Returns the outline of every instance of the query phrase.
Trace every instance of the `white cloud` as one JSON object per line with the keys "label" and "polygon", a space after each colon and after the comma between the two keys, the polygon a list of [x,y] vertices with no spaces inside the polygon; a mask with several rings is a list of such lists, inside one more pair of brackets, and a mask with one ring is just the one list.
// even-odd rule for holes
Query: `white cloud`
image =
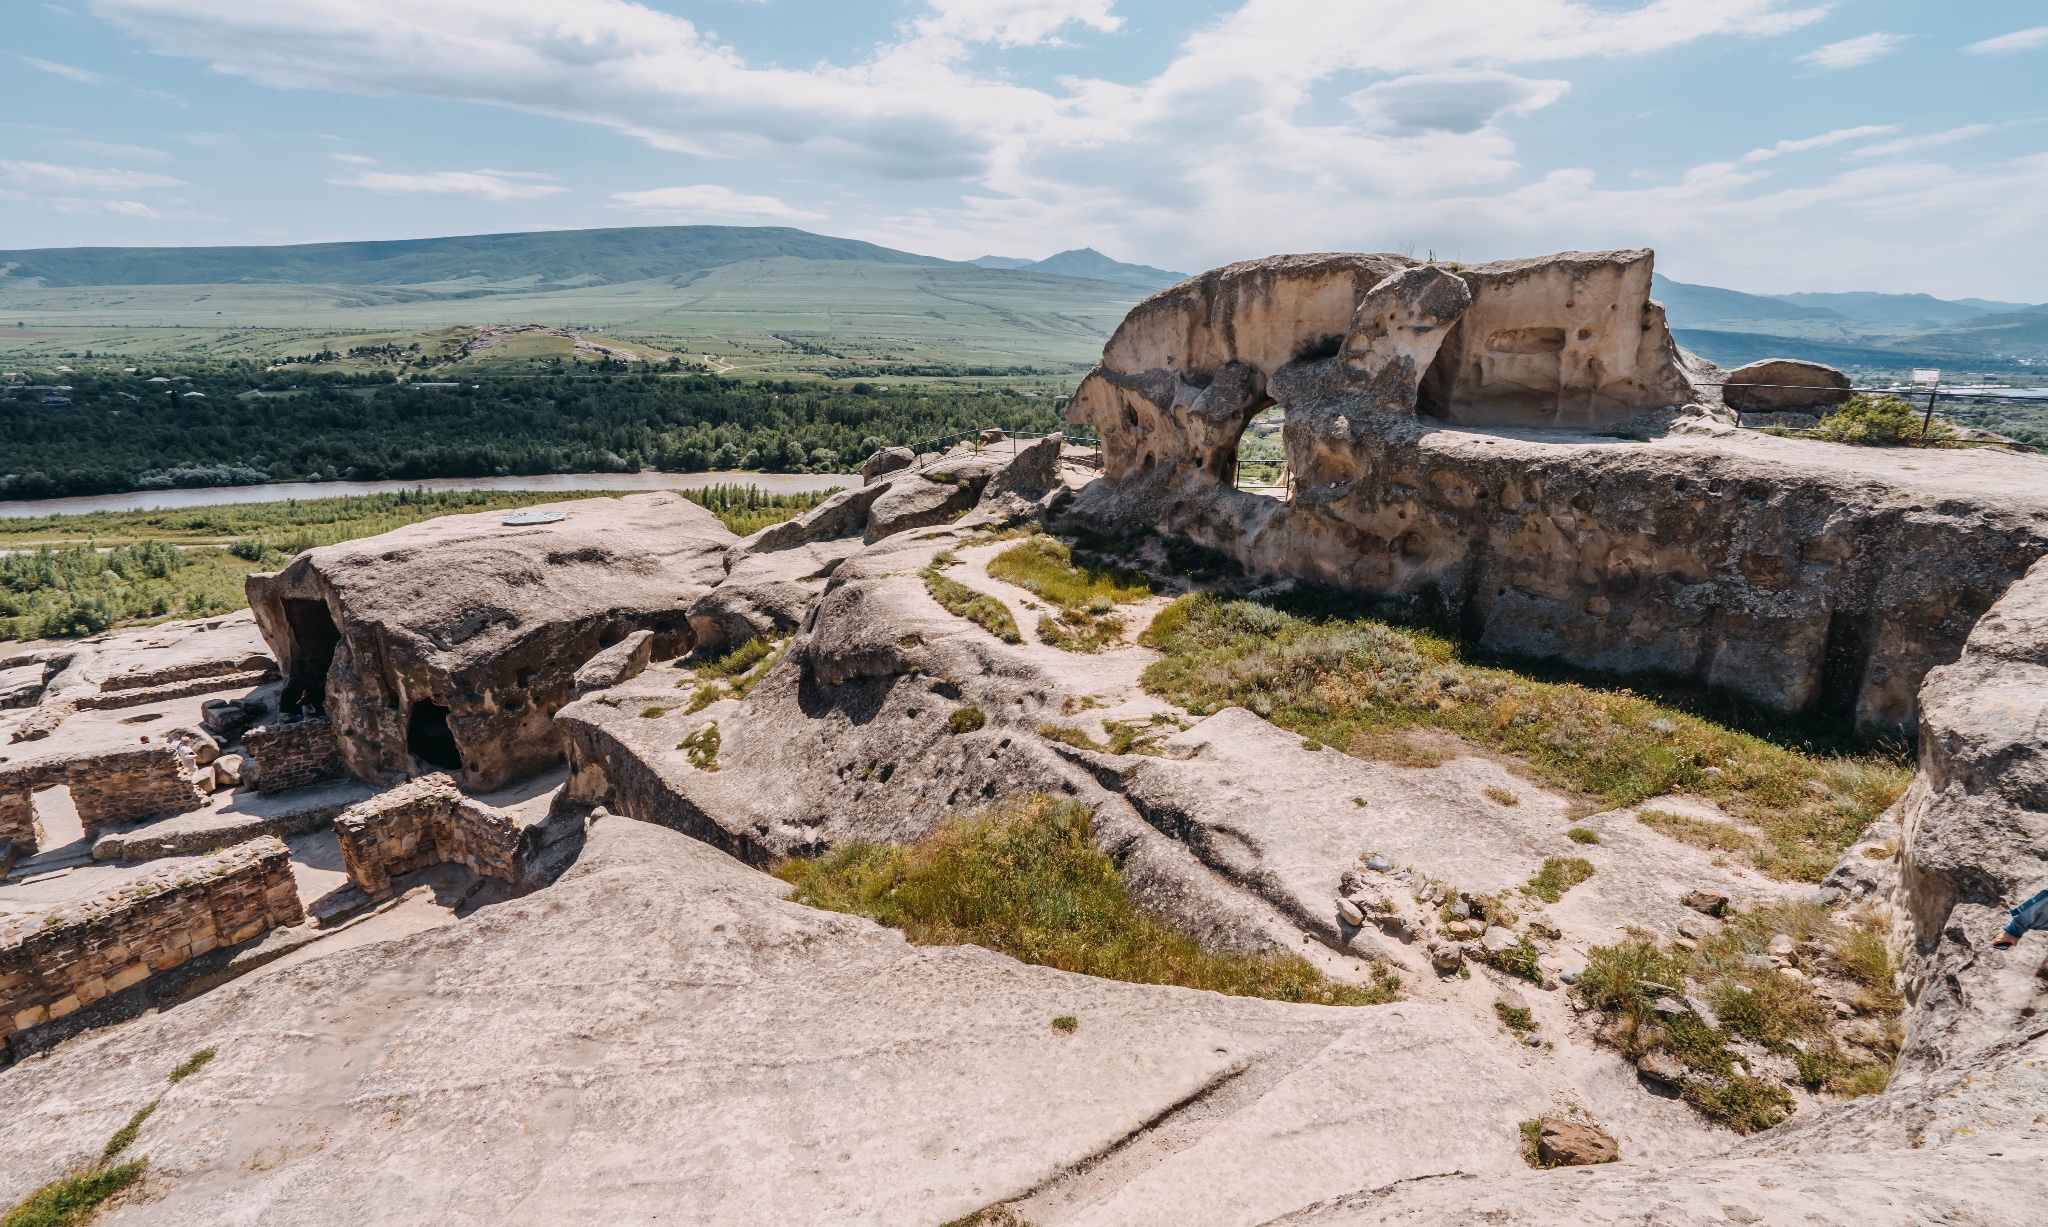
{"label": "white cloud", "polygon": [[1962,48],[1966,53],[1980,55],[2010,54],[2048,47],[2048,25],[2024,29],[1974,43]]}
{"label": "white cloud", "polygon": [[1108,34],[1122,28],[1123,19],[1109,15],[1113,0],[929,0],[933,13],[912,23],[915,30],[926,37],[953,38],[974,42],[992,42],[1005,47],[1034,44],[1054,40],[1057,32],[1070,24],[1080,24]]}
{"label": "white cloud", "polygon": [[1916,150],[1937,147],[1968,139],[1994,130],[1995,125],[1979,123],[1954,128],[1943,132],[1879,143],[1852,151],[1852,157],[1889,157]]}
{"label": "white cloud", "polygon": [[1897,125],[1865,125],[1856,127],[1835,130],[1812,137],[1782,140],[1770,147],[1753,150],[1743,156],[1741,162],[1749,163],[1772,159],[1789,153],[1804,152],[1866,137],[1889,134],[1898,131]]}
{"label": "white cloud", "polygon": [[82,84],[97,85],[104,83],[104,78],[98,74],[84,69],[61,63],[25,56],[19,56],[22,61],[41,70]]}
{"label": "white cloud", "polygon": [[739,194],[719,184],[700,184],[615,193],[612,198],[618,208],[679,219],[699,218],[707,216],[723,218],[771,218],[791,221],[824,219],[825,214],[800,210],[773,196]]}
{"label": "white cloud", "polygon": [[41,162],[0,160],[0,175],[13,182],[38,190],[64,192],[115,192],[141,189],[185,186],[185,181],[167,176],[148,172],[68,166]]}
{"label": "white cloud", "polygon": [[[475,171],[448,171],[414,174],[368,171],[349,178],[336,178],[327,181],[337,185],[363,188],[387,194],[423,194],[456,195],[491,201],[537,198],[569,191],[565,187],[543,183],[515,182],[507,172]],[[553,176],[519,173],[519,179],[547,179]]]}
{"label": "white cloud", "polygon": [[171,161],[171,155],[164,151],[141,146],[84,139],[58,139],[45,142],[51,146],[101,156],[150,161]]}
{"label": "white cloud", "polygon": [[1795,57],[1798,62],[1809,64],[1823,70],[1841,70],[1864,65],[1890,55],[1908,40],[1905,36],[1883,32],[1869,34],[1824,45],[1808,53]]}
{"label": "white cloud", "polygon": [[1404,135],[1433,131],[1467,135],[1505,116],[1526,116],[1558,100],[1570,89],[1570,82],[1559,80],[1533,80],[1498,71],[1467,71],[1415,74],[1381,82],[1350,95],[1346,101],[1375,126]]}
{"label": "white cloud", "polygon": [[326,156],[332,160],[348,164],[368,166],[378,164],[378,159],[362,155],[335,152]]}
{"label": "white cloud", "polygon": [[143,202],[128,200],[119,200],[47,195],[0,188],[0,200],[36,205],[67,214],[96,213],[151,218],[162,216],[159,212]]}

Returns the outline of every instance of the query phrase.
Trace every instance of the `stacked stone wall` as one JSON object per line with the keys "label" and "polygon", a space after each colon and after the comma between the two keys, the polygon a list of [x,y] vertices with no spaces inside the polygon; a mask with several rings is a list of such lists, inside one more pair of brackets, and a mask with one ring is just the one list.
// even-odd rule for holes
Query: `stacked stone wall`
{"label": "stacked stone wall", "polygon": [[296,925],[304,920],[286,844],[267,836],[208,857],[167,866],[121,887],[117,892],[23,919],[12,928],[0,927],[0,1039],[62,1017],[218,947],[239,944],[279,926]]}
{"label": "stacked stone wall", "polygon": [[249,729],[242,736],[243,749],[256,765],[256,784],[261,793],[268,795],[344,776],[346,769],[332,722],[323,716],[286,724],[268,724]]}
{"label": "stacked stone wall", "polygon": [[184,762],[168,744],[154,744],[107,752],[46,757],[0,766],[0,839],[10,830],[26,830],[31,843],[35,842],[32,797],[35,790],[57,786],[68,786],[87,840],[94,839],[104,826],[201,808],[206,799]]}
{"label": "stacked stone wall", "polygon": [[434,864],[463,863],[480,875],[517,883],[518,828],[507,814],[464,797],[449,776],[437,774],[411,782],[348,809],[334,823],[349,881],[373,897],[388,891],[392,879]]}

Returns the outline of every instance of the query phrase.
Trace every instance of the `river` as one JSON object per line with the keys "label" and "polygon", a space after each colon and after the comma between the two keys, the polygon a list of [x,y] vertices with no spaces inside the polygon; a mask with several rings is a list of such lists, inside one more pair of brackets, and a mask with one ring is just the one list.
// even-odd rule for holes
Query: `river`
{"label": "river", "polygon": [[630,491],[689,489],[721,484],[758,486],[764,493],[795,493],[857,487],[863,482],[858,474],[782,474],[740,471],[685,473],[652,472],[567,474],[365,482],[344,481],[284,483],[245,486],[156,490],[50,499],[0,501],[0,518],[171,509],[212,505],[342,497],[420,489],[435,490],[567,491],[596,489]]}

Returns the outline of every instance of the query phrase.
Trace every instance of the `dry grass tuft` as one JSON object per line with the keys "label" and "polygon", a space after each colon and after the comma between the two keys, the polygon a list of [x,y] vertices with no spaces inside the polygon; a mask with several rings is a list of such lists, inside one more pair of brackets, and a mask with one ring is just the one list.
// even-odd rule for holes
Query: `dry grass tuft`
{"label": "dry grass tuft", "polygon": [[1022,637],[1014,618],[1005,604],[996,598],[977,591],[944,575],[941,569],[958,561],[947,551],[938,555],[922,573],[927,591],[948,612],[976,623],[1006,643],[1021,643]]}
{"label": "dry grass tuft", "polygon": [[1126,628],[1124,622],[1110,613],[1116,605],[1144,599],[1153,593],[1151,583],[1143,576],[1043,536],[1033,536],[990,560],[987,569],[990,576],[1026,589],[1058,608],[1058,616],[1041,616],[1036,629],[1041,642],[1070,652],[1095,653],[1121,638]]}
{"label": "dry grass tuft", "polygon": [[1118,866],[1091,843],[1088,811],[1076,802],[1036,794],[1014,799],[993,812],[947,824],[915,847],[853,843],[816,860],[792,858],[777,868],[776,875],[796,886],[795,900],[831,910],[860,914],[902,930],[919,945],[978,944],[1038,965],[1129,982],[1178,985],[1229,994],[1333,1005],[1372,1005],[1398,999],[1399,981],[1388,974],[1372,987],[1332,982],[1298,955],[1214,955],[1137,907],[1127,895]]}
{"label": "dry grass tuft", "polygon": [[1580,857],[1550,857],[1545,859],[1538,874],[1522,890],[1546,903],[1557,903],[1568,890],[1592,877],[1596,869],[1590,861]]}

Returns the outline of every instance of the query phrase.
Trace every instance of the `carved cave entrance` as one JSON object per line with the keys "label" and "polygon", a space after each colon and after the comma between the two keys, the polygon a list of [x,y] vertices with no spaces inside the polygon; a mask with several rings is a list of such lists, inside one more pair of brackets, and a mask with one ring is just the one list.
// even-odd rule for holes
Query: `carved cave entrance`
{"label": "carved cave entrance", "polygon": [[409,714],[407,740],[408,749],[418,758],[434,767],[453,772],[462,770],[461,754],[448,723],[449,709],[431,700],[423,699],[413,703]]}
{"label": "carved cave entrance", "polygon": [[311,698],[315,706],[324,709],[324,694],[327,677],[340,635],[324,600],[288,599],[283,600],[285,618],[292,638],[291,669],[287,693],[295,698],[302,695]]}

